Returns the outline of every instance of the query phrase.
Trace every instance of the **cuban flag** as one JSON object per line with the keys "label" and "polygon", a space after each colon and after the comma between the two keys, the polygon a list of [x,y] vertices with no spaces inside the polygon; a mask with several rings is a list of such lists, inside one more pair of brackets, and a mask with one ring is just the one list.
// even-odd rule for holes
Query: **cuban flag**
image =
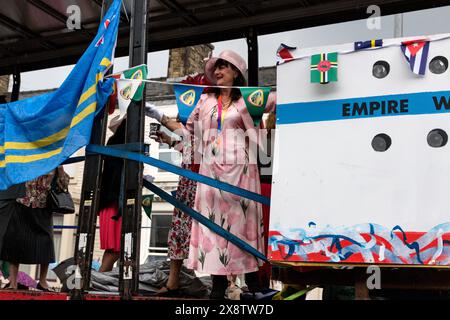
{"label": "cuban flag", "polygon": [[276,54],[277,56],[277,65],[294,59],[294,57],[291,51],[295,50],[297,48],[295,47],[288,46],[282,43],[281,43],[278,49]]}
{"label": "cuban flag", "polygon": [[415,74],[421,75],[425,75],[428,57],[429,47],[430,44],[429,41],[423,40],[417,40],[413,41],[402,42],[401,49],[407,61],[409,62],[410,68]]}

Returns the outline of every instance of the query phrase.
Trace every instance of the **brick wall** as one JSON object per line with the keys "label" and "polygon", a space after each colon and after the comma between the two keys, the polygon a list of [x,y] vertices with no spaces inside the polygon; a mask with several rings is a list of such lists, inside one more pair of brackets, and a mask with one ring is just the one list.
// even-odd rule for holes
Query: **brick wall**
{"label": "brick wall", "polygon": [[9,80],[10,76],[8,75],[2,75],[4,76],[0,76],[0,96],[7,95],[8,91]]}
{"label": "brick wall", "polygon": [[210,56],[214,47],[210,43],[205,45],[200,45],[180,48],[172,49],[169,52],[168,78],[175,78],[184,77],[187,75],[198,73],[202,73],[204,69],[204,59]]}

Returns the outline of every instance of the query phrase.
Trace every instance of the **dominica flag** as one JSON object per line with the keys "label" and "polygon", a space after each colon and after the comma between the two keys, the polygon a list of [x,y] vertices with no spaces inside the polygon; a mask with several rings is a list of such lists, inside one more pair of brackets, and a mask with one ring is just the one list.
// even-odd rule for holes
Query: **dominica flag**
{"label": "dominica flag", "polygon": [[338,55],[337,51],[332,53],[324,53],[313,55],[311,57],[311,83],[316,83],[325,84],[331,82],[336,82],[337,80]]}
{"label": "dominica flag", "polygon": [[411,71],[416,74],[421,75],[425,75],[428,57],[429,47],[430,44],[429,41],[421,40],[402,42],[401,47],[403,53],[410,66]]}
{"label": "dominica flag", "polygon": [[359,41],[355,42],[354,45],[354,50],[356,51],[364,49],[378,47],[382,47],[383,45],[383,40],[381,39],[375,39],[377,40]]}

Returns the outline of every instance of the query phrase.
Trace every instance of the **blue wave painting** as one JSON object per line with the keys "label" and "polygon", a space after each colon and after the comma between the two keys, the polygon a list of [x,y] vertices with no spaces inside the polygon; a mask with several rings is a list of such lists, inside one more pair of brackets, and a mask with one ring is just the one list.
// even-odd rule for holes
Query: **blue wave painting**
{"label": "blue wave painting", "polygon": [[320,230],[315,222],[309,222],[307,228],[296,228],[284,229],[277,226],[270,233],[269,240],[270,260],[330,263],[371,263],[417,265],[439,265],[446,266],[450,265],[450,222],[438,225],[425,233],[406,231],[399,225],[389,228],[372,223],[360,224],[349,227],[336,227],[328,226]]}

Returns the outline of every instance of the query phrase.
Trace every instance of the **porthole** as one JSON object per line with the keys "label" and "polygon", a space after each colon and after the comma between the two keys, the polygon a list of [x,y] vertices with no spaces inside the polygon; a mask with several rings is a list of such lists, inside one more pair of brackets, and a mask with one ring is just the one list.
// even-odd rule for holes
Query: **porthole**
{"label": "porthole", "polygon": [[435,130],[431,130],[427,136],[427,141],[428,145],[434,148],[437,148],[442,147],[446,145],[448,140],[448,136],[446,132],[444,130],[440,129],[433,129]]}
{"label": "porthole", "polygon": [[437,56],[432,59],[429,64],[429,69],[432,73],[437,74],[441,74],[445,72],[448,68],[448,59],[442,56]]}
{"label": "porthole", "polygon": [[371,144],[373,149],[378,152],[383,152],[387,150],[388,150],[392,143],[392,142],[391,138],[387,135],[383,133],[384,134],[378,134],[372,139],[372,143]]}
{"label": "porthole", "polygon": [[390,70],[390,64],[385,61],[377,61],[373,66],[372,73],[374,77],[380,79],[384,78],[389,74]]}

